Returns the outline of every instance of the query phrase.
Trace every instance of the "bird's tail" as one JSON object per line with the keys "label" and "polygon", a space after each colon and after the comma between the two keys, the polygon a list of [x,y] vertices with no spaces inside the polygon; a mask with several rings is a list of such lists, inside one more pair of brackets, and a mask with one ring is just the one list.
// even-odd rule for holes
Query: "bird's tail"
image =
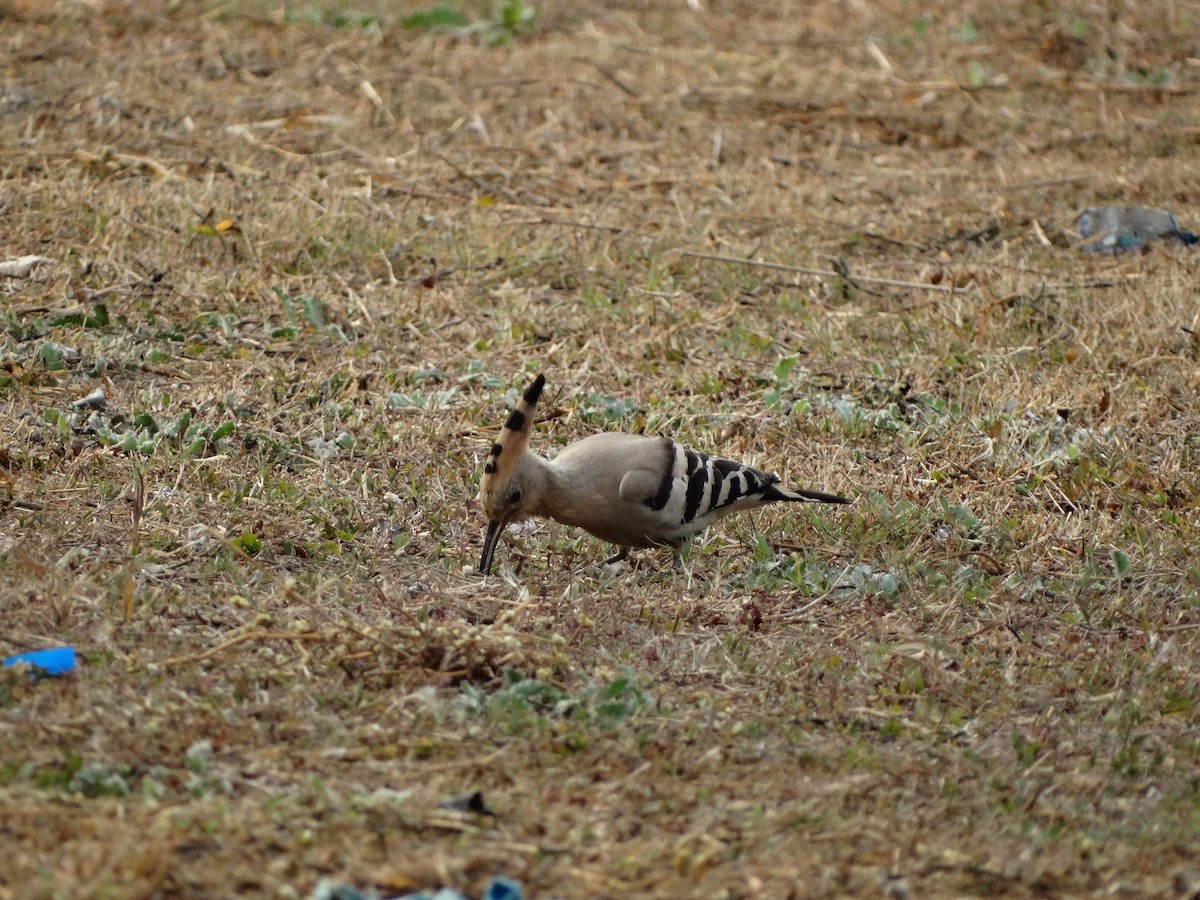
{"label": "bird's tail", "polygon": [[786,487],[776,484],[768,487],[762,496],[764,500],[770,502],[816,502],[832,504],[846,504],[854,502],[849,498],[810,490]]}

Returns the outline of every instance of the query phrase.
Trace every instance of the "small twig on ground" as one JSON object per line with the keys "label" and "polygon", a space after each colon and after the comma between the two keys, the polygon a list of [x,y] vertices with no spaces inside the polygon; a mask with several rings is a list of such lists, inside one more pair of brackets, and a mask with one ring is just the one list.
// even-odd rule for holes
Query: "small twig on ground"
{"label": "small twig on ground", "polygon": [[556,219],[543,216],[536,219],[514,221],[510,224],[528,226],[554,226],[603,231],[614,234],[634,236],[647,238],[651,236],[626,227],[595,224],[573,220]]}
{"label": "small twig on ground", "polygon": [[628,96],[637,99],[639,96],[638,92],[629,87],[610,70],[594,60],[581,60],[589,63],[607,80]]}
{"label": "small twig on ground", "polygon": [[[755,260],[688,250],[681,250],[681,255],[692,258],[805,274],[823,277],[845,277],[836,271],[797,266],[774,262]],[[968,292],[966,288],[960,288],[952,285],[932,284],[854,274],[853,279],[858,282],[955,294],[964,294]]]}
{"label": "small twig on ground", "polygon": [[1095,177],[1089,174],[1040,179],[1013,183],[1000,186],[997,190],[1011,192],[1026,190],[1042,190],[1049,187],[1090,182]]}

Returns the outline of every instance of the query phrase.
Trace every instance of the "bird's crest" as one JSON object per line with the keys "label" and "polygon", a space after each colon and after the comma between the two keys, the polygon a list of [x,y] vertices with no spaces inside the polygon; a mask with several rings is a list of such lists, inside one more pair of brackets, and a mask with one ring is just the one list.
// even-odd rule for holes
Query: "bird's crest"
{"label": "bird's crest", "polygon": [[525,391],[513,410],[509,414],[499,435],[489,452],[480,483],[481,496],[487,496],[493,483],[502,484],[517,464],[529,443],[534,421],[534,410],[545,385],[545,377],[540,373]]}

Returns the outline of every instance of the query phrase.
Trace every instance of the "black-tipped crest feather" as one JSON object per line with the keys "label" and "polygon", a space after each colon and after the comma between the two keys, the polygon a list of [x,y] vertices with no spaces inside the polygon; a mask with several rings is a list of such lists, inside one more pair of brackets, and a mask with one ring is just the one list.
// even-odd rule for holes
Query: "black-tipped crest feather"
{"label": "black-tipped crest feather", "polygon": [[516,463],[528,442],[534,419],[533,412],[545,385],[545,377],[540,373],[524,392],[506,419],[500,434],[490,450],[489,455],[484,467],[484,476],[481,482],[481,490],[486,491],[493,476],[509,471]]}
{"label": "black-tipped crest feather", "polygon": [[543,374],[539,374],[524,393],[522,398],[525,404],[532,407],[538,402],[545,385],[545,378]]}

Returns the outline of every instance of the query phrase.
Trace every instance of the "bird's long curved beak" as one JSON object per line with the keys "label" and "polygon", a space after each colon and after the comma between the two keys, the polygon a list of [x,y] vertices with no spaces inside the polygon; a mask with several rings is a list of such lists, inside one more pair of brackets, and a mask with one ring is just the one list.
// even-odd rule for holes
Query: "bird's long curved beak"
{"label": "bird's long curved beak", "polygon": [[476,571],[486,576],[490,574],[494,553],[504,528],[504,524],[500,519],[489,520],[484,540],[482,554]]}

